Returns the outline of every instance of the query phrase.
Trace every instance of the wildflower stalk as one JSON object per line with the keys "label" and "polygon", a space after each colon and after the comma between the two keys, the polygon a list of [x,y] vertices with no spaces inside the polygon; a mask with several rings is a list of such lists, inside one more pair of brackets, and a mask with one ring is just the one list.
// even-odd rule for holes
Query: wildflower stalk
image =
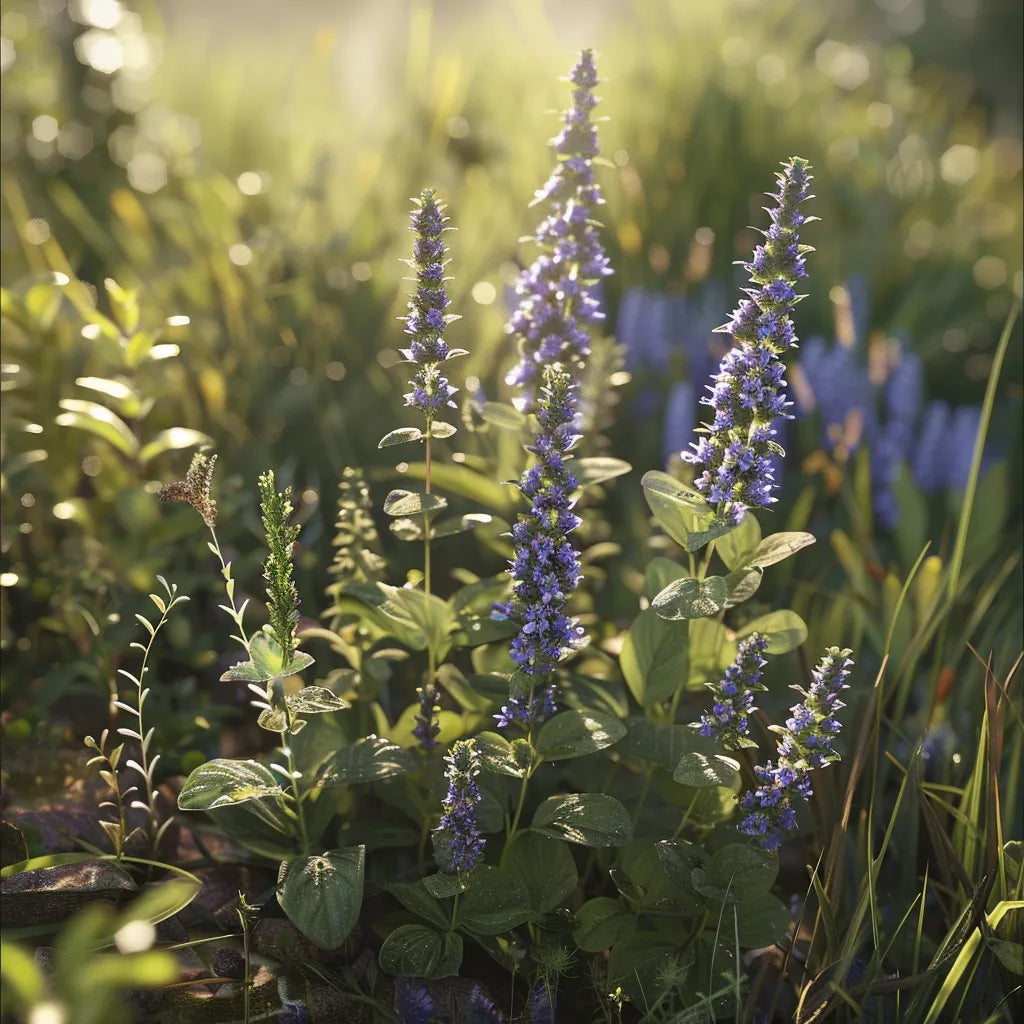
{"label": "wildflower stalk", "polygon": [[[405,394],[405,404],[421,410],[424,416],[423,432],[401,430],[392,432],[380,441],[380,448],[404,439],[421,439],[424,444],[424,492],[429,497],[432,492],[432,437],[449,437],[456,431],[452,425],[439,420],[438,413],[446,407],[455,408],[451,398],[457,392],[440,369],[445,361],[466,353],[464,349],[450,349],[443,337],[447,325],[459,317],[446,312],[449,302],[445,286],[446,250],[442,236],[448,229],[444,208],[432,188],[421,191],[411,216],[411,228],[415,235],[413,258],[406,262],[415,272],[416,288],[409,301],[405,332],[411,339],[409,348],[401,350],[403,357],[417,367],[409,382],[411,390]],[[427,598],[431,596],[431,521],[438,502],[425,500],[422,509],[424,553],[423,588]],[[428,667],[427,682],[432,683],[436,670],[436,653],[433,644],[427,643]]]}
{"label": "wildflower stalk", "polygon": [[827,650],[812,673],[813,681],[809,688],[792,686],[805,700],[791,708],[791,716],[783,726],[771,726],[772,730],[781,736],[777,744],[777,765],[770,761],[753,769],[759,785],[745,793],[740,802],[747,814],[738,825],[739,831],[757,839],[766,850],[780,847],[786,833],[796,828],[795,799],[808,800],[812,794],[811,771],[840,760],[832,742],[842,727],[836,713],[845,706],[838,696],[846,688],[851,666],[850,650],[832,647]]}
{"label": "wildflower stalk", "polygon": [[589,326],[604,319],[597,294],[597,283],[611,272],[591,211],[603,202],[592,164],[598,153],[597,130],[590,117],[598,101],[593,92],[598,80],[591,49],[583,51],[568,77],[573,87],[572,106],[563,116],[563,129],[552,142],[558,161],[548,181],[536,194],[535,203],[547,202],[548,213],[537,227],[534,238],[542,252],[521,274],[515,289],[520,301],[506,328],[516,340],[521,362],[508,374],[505,382],[521,390],[515,404],[527,411],[536,406],[536,392],[546,365],[558,362],[575,373],[581,371],[590,352]]}
{"label": "wildflower stalk", "polygon": [[[299,598],[294,582],[293,549],[300,529],[289,522],[293,511],[289,488],[277,493],[273,471],[267,471],[259,477],[261,513],[267,539],[268,551],[264,573],[267,582],[268,608],[270,623],[268,629],[280,650],[282,674],[288,674],[296,649],[295,631],[299,618]],[[300,773],[297,769],[290,741],[280,746],[287,763],[286,772],[291,790],[303,855],[309,854],[309,839],[303,799],[299,784]],[[283,676],[271,682],[273,702],[283,706],[286,722],[285,736],[292,736],[295,723],[294,713],[283,692]]]}
{"label": "wildflower stalk", "polygon": [[809,197],[810,168],[806,160],[794,156],[777,176],[779,192],[769,194],[778,205],[768,210],[772,223],[764,233],[764,243],[756,246],[751,261],[743,264],[752,282],[728,323],[718,330],[732,335],[735,344],[722,361],[709,397],[700,400],[715,411],[713,422],[698,429],[702,436],[682,458],[696,465],[699,473],[695,484],[723,520],[739,524],[750,507],[764,507],[776,501],[772,456],[785,454],[775,439],[774,421],[780,417],[789,418],[781,353],[796,345],[796,333],[790,316],[800,298],[793,286],[807,274],[804,257],[811,247],[799,244],[799,228],[809,220],[798,208]]}
{"label": "wildflower stalk", "polygon": [[435,855],[440,870],[448,874],[468,872],[482,860],[485,843],[478,826],[476,806],[482,798],[476,779],[480,771],[480,758],[472,740],[458,740],[444,758],[449,786],[442,808],[443,812],[438,826],[432,833]]}
{"label": "wildflower stalk", "polygon": [[[585,635],[577,620],[564,611],[581,575],[579,558],[567,536],[582,522],[574,512],[576,481],[568,467],[578,436],[575,431],[575,386],[568,372],[559,365],[545,366],[537,413],[540,429],[529,450],[537,460],[523,475],[518,487],[532,505],[511,529],[515,555],[510,564],[513,598],[508,604],[496,606],[496,615],[515,618],[522,624],[509,652],[520,676],[529,684],[529,693],[514,695],[496,718],[501,729],[515,722],[528,726],[554,713],[554,688],[550,679],[561,657],[585,644]],[[536,686],[544,687],[540,697],[532,696]]]}

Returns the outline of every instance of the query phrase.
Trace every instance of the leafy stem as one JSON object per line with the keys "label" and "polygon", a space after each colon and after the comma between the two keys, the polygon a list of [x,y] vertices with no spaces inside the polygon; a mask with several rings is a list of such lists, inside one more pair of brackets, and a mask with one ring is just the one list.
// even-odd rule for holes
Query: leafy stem
{"label": "leafy stem", "polygon": [[[145,680],[154,643],[158,634],[167,622],[170,612],[175,606],[188,600],[187,596],[178,596],[176,584],[169,584],[163,576],[156,576],[166,595],[150,594],[150,599],[161,614],[155,625],[141,613],[135,616],[150,636],[145,644],[134,642],[129,646],[142,651],[142,662],[137,676],[124,669],[118,669],[118,673],[130,681],[136,687],[136,700],[134,706],[118,698],[113,701],[113,706],[135,718],[135,728],[120,727],[117,731],[118,735],[137,742],[140,750],[139,761],[129,758],[124,766],[134,771],[141,777],[145,798],[132,800],[127,806],[145,811],[147,818],[145,832],[149,852],[154,856],[164,833],[169,826],[171,819],[158,826],[157,794],[154,784],[154,774],[161,755],[149,756],[155,728],[144,729],[144,706],[150,692]],[[115,843],[115,849],[119,858],[130,835],[126,835],[124,799],[139,791],[135,785],[123,791],[114,786],[119,814],[120,837],[115,840],[111,831],[107,830]],[[122,746],[115,747],[110,756],[104,754],[103,747],[106,737],[105,731],[100,745],[86,741],[87,745],[98,751],[98,756],[106,759],[110,773],[115,775]],[[102,776],[110,782],[106,772]]]}
{"label": "leafy stem", "polygon": [[230,606],[220,605],[219,608],[227,613],[232,619],[238,631],[238,635],[232,634],[231,638],[238,641],[246,651],[247,656],[251,659],[251,653],[250,642],[243,624],[243,617],[249,599],[244,600],[240,606],[236,606],[234,597],[235,583],[231,573],[231,562],[226,562],[221,551],[214,527],[209,526],[213,540],[207,544],[209,548],[219,561],[221,568],[221,574],[225,581],[225,589]]}

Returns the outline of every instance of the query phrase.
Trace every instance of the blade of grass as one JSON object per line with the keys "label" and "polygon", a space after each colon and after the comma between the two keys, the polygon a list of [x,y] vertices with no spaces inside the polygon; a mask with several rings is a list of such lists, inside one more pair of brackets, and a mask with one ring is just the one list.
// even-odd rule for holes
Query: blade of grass
{"label": "blade of grass", "polygon": [[[967,481],[952,554],[947,582],[947,598],[951,604],[958,596],[960,579],[970,522],[977,490],[985,442],[990,424],[1000,375],[1019,310],[1019,303],[1014,305],[1008,315],[996,349],[982,405],[982,411],[975,440],[970,470]],[[946,619],[937,639],[933,666],[931,699],[930,704],[934,706],[939,676],[944,664],[944,655],[951,623]]]}

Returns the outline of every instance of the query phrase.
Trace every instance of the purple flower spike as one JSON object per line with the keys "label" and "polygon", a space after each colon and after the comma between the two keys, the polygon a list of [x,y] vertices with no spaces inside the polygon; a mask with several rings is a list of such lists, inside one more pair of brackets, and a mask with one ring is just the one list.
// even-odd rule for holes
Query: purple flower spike
{"label": "purple flower spike", "polygon": [[810,774],[813,769],[822,767],[840,759],[832,744],[841,727],[836,713],[845,705],[838,698],[840,691],[847,688],[846,680],[853,663],[848,649],[833,647],[827,650],[812,674],[811,688],[793,687],[805,697],[804,703],[794,706],[784,727],[772,727],[782,735],[777,745],[778,763],[754,767],[760,784],[741,798],[740,806],[747,813],[738,826],[739,831],[758,840],[765,850],[775,850],[781,845],[787,833],[795,830],[797,823],[794,799],[808,800],[812,794]]}
{"label": "purple flower spike", "polygon": [[778,204],[768,211],[772,221],[750,262],[743,264],[752,282],[728,324],[718,330],[732,334],[736,345],[723,359],[709,396],[700,400],[715,411],[714,421],[699,429],[703,435],[682,458],[696,465],[699,471],[695,484],[723,517],[739,524],[749,507],[763,507],[774,502],[775,479],[771,456],[785,454],[775,439],[774,419],[790,417],[780,354],[797,343],[791,316],[799,297],[794,290],[798,281],[807,275],[804,254],[809,248],[798,243],[798,230],[807,220],[798,207],[809,196],[809,164],[796,156],[778,173],[779,192],[769,194]]}
{"label": "purple flower spike", "polygon": [[432,833],[435,855],[440,869],[446,873],[468,872],[482,860],[485,844],[478,826],[476,805],[483,799],[475,780],[480,771],[479,757],[471,740],[460,740],[455,743],[445,758],[449,788],[442,806],[442,814],[439,825]]}
{"label": "purple flower spike", "polygon": [[[530,503],[529,512],[521,515],[512,529],[514,557],[510,564],[514,599],[498,611],[520,621],[520,631],[511,644],[511,658],[520,671],[539,680],[549,676],[563,655],[586,642],[582,628],[564,609],[581,576],[580,559],[567,536],[582,522],[574,513],[576,482],[567,465],[578,436],[575,432],[575,388],[568,373],[559,366],[545,366],[537,413],[540,429],[530,450],[537,460],[522,476],[518,487]],[[510,721],[525,721],[524,716],[553,707],[553,693],[545,692],[538,709],[529,699],[514,698],[502,713]]]}
{"label": "purple flower spike", "polygon": [[749,718],[754,710],[754,691],[766,689],[760,682],[766,662],[763,656],[767,648],[767,638],[755,632],[740,643],[736,659],[726,671],[723,679],[715,683],[706,684],[716,697],[711,712],[702,715],[698,732],[703,736],[715,738],[729,750],[753,744],[749,739]]}
{"label": "purple flower spike", "polygon": [[412,340],[409,348],[401,350],[403,356],[418,367],[409,382],[411,390],[404,396],[406,404],[421,409],[429,424],[445,406],[455,406],[451,399],[456,391],[440,371],[440,364],[455,355],[464,354],[461,350],[450,350],[442,336],[447,324],[457,318],[446,313],[449,302],[445,286],[446,249],[441,235],[448,229],[443,206],[437,199],[433,190],[423,190],[411,217],[411,226],[416,235],[413,259],[408,263],[416,272],[417,289],[410,299],[405,332]]}
{"label": "purple flower spike", "polygon": [[596,286],[611,271],[590,211],[603,202],[594,177],[593,159],[598,153],[597,132],[590,115],[597,101],[592,92],[598,81],[591,50],[585,50],[569,76],[574,87],[572,107],[564,116],[563,129],[552,142],[559,162],[549,180],[536,194],[536,202],[546,202],[549,211],[536,230],[535,239],[542,251],[535,261],[521,273],[516,289],[519,303],[508,324],[507,331],[516,338],[521,362],[506,376],[507,384],[521,388],[516,404],[523,409],[533,409],[543,366],[557,361],[575,371],[581,370],[590,351],[589,327],[603,319]]}
{"label": "purple flower spike", "polygon": [[832,745],[833,737],[839,733],[841,725],[836,715],[845,705],[839,698],[840,691],[847,688],[846,680],[853,662],[849,658],[850,651],[830,647],[812,674],[813,682],[808,690],[798,687],[792,687],[804,696],[804,702],[792,707],[784,728],[776,728],[782,735],[778,745],[779,759],[798,767],[819,768],[840,759]]}

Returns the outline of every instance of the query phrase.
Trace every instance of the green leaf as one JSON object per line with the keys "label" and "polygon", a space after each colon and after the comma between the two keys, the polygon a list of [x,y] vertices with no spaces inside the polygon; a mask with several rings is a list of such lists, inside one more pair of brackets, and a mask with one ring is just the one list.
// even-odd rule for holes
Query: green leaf
{"label": "green leaf", "polygon": [[430,431],[431,438],[445,439],[452,436],[457,432],[457,428],[451,424],[441,420],[435,420],[431,422]]}
{"label": "green leaf", "polygon": [[620,656],[620,667],[627,684],[638,704],[647,709],[660,702],[670,699],[687,678],[689,624],[684,621],[673,621],[662,618],[655,610],[649,608],[641,611],[632,624],[625,638]]}
{"label": "green leaf", "polygon": [[251,661],[241,661],[221,675],[221,681],[238,681],[250,683],[265,682],[295,674],[314,664],[314,659],[308,654],[302,651],[296,651],[288,665],[284,664],[282,651],[276,640],[268,633],[261,631],[251,637],[250,646]]}
{"label": "green leaf", "polygon": [[442,660],[451,648],[451,634],[457,623],[455,615],[449,604],[435,595],[425,593],[421,590],[379,584],[378,589],[386,600],[375,609],[393,625],[393,633],[399,641],[415,649],[433,648],[436,659]]}
{"label": "green leaf", "polygon": [[516,876],[527,897],[527,904],[537,916],[550,912],[564,903],[576,889],[578,882],[576,864],[569,848],[560,841],[530,830],[519,833],[514,839],[506,854],[506,867],[508,872]]}
{"label": "green leaf", "polygon": [[615,867],[610,870],[610,875],[621,894],[642,912],[689,914],[692,910],[692,888],[687,886],[684,892],[669,878],[662,864],[656,842],[651,838],[641,838],[633,841],[622,852]]}
{"label": "green leaf", "polygon": [[409,427],[405,427],[392,430],[381,439],[378,444],[379,449],[413,441],[419,441],[424,438],[424,434],[419,428]]}
{"label": "green leaf", "polygon": [[177,451],[201,445],[213,445],[213,439],[208,435],[197,430],[183,427],[174,427],[162,431],[142,447],[138,454],[139,461],[144,465],[159,455],[169,451]]}
{"label": "green leaf", "polygon": [[384,887],[390,893],[407,909],[440,928],[447,930],[450,918],[439,902],[426,887],[423,880],[410,883],[394,883]]}
{"label": "green leaf", "polygon": [[625,754],[653,762],[670,771],[675,769],[684,754],[694,749],[695,742],[701,739],[687,725],[654,723],[642,718],[635,718],[627,721],[628,734],[618,743],[618,750]]}
{"label": "green leaf", "polygon": [[738,933],[740,945],[745,948],[753,949],[774,945],[781,942],[788,934],[792,923],[792,913],[778,898],[767,892],[762,892],[741,899],[734,908],[738,918]]}
{"label": "green leaf", "polygon": [[121,418],[105,406],[89,401],[74,399],[63,399],[58,403],[64,411],[57,416],[55,422],[59,425],[81,430],[99,437],[108,442],[127,458],[134,458],[139,452],[139,443],[131,429]]}
{"label": "green leaf", "polygon": [[363,897],[365,846],[358,846],[341,850],[330,851],[321,855],[290,860],[281,865],[278,878],[278,902],[289,918],[302,934],[322,948],[335,949],[343,943],[358,919]]}
{"label": "green leaf", "polygon": [[682,755],[673,773],[673,778],[676,782],[696,788],[701,788],[713,786],[731,787],[739,777],[740,765],[738,761],[723,755],[707,755],[693,751]]}
{"label": "green leaf", "polygon": [[712,540],[723,535],[736,528],[731,521],[718,517],[700,492],[659,471],[650,471],[641,479],[648,504],[658,521],[668,534],[687,551],[696,551]]}
{"label": "green leaf", "polygon": [[[292,714],[292,735],[297,734],[304,725],[303,715],[327,713],[349,708],[350,704],[337,696],[331,691],[322,687],[310,686],[302,689],[295,694],[286,697],[285,701]],[[288,716],[283,706],[262,710],[257,721],[260,727],[272,732],[282,733],[288,730]]]}
{"label": "green leaf", "polygon": [[619,898],[598,897],[585,902],[576,915],[576,926],[573,931],[573,940],[583,952],[597,953],[609,948],[617,942],[633,934],[636,930],[636,916],[625,901]]}
{"label": "green leaf", "polygon": [[456,519],[450,519],[431,525],[430,535],[432,539],[439,539],[471,530],[483,525],[487,525],[495,521],[493,516],[483,513],[467,513]]}
{"label": "green leaf", "polygon": [[75,378],[75,384],[80,387],[103,394],[113,405],[118,414],[125,418],[141,418],[147,413],[153,404],[152,399],[144,401],[136,389],[124,380],[89,376]]}
{"label": "green leaf", "polygon": [[755,565],[763,568],[777,563],[789,557],[808,545],[815,543],[815,537],[811,534],[803,532],[780,532],[764,538],[757,546],[753,553],[747,561],[748,565]]}
{"label": "green leaf", "polygon": [[411,769],[411,762],[408,754],[399,746],[386,739],[371,735],[359,740],[351,746],[340,749],[335,756],[321,771],[318,784],[324,786],[365,783],[403,774]]}
{"label": "green leaf", "polygon": [[468,891],[476,882],[476,870],[468,872],[461,872],[454,874],[447,874],[439,872],[426,877],[423,881],[428,892],[437,899],[444,899]]}
{"label": "green leaf", "polygon": [[129,905],[119,919],[117,926],[133,921],[145,921],[154,925],[166,920],[178,913],[191,903],[202,887],[201,879],[190,875],[186,878],[184,875],[150,885],[143,889],[140,896]]}
{"label": "green leaf", "polygon": [[665,979],[673,963],[679,959],[675,946],[664,936],[655,932],[645,931],[635,933],[617,942],[612,948],[609,955],[607,982],[609,988],[621,987],[638,1006],[652,1006],[659,1002],[666,986]]}
{"label": "green leaf", "polygon": [[519,778],[523,777],[526,771],[516,762],[513,752],[512,744],[498,733],[487,731],[480,733],[475,737],[474,744],[476,750],[480,757],[483,767],[494,773]]}
{"label": "green leaf", "polygon": [[626,461],[612,457],[601,456],[597,457],[587,457],[576,460],[571,468],[571,472],[579,487],[583,488],[605,482],[631,472],[633,467]]}
{"label": "green leaf", "polygon": [[1001,964],[1008,972],[1019,976],[1024,975],[1024,945],[1018,942],[990,937],[985,937],[985,944],[994,953]]}
{"label": "green leaf", "polygon": [[738,635],[738,640],[755,632],[765,635],[768,641],[767,653],[775,655],[787,653],[799,647],[807,638],[807,627],[801,617],[791,610],[779,610],[760,617],[746,624]]}
{"label": "green leaf", "polygon": [[453,932],[443,936],[432,929],[420,924],[401,925],[389,934],[382,944],[379,954],[379,964],[386,972],[395,977],[441,978],[457,974],[462,960],[462,938]]}
{"label": "green leaf", "polygon": [[695,869],[702,869],[707,863],[707,856],[702,848],[686,841],[661,841],[656,844],[656,851],[663,870],[671,883],[684,890],[693,891],[692,876]]}
{"label": "green leaf", "polygon": [[533,818],[532,827],[545,835],[590,847],[616,847],[625,845],[632,837],[632,826],[628,812],[618,800],[605,794],[570,794],[548,798],[537,809]]}
{"label": "green leaf", "polygon": [[350,704],[326,688],[315,686],[308,686],[285,698],[293,713],[303,715],[328,713],[349,708]]}
{"label": "green leaf", "polygon": [[184,811],[207,810],[218,807],[237,804],[268,797],[283,797],[283,791],[277,779],[266,767],[252,760],[214,759],[196,768],[188,777],[178,797],[178,807]]}
{"label": "green leaf", "polygon": [[393,516],[409,516],[438,510],[447,507],[447,501],[442,497],[431,493],[415,492],[402,489],[395,489],[390,492],[385,499],[383,509],[386,514]]}
{"label": "green leaf", "polygon": [[729,570],[736,570],[752,564],[750,557],[757,548],[762,539],[761,528],[755,516],[749,512],[737,528],[719,538],[716,542],[715,550]]}
{"label": "green leaf", "polygon": [[[498,483],[489,476],[463,464],[434,461],[431,467],[431,477],[433,486],[448,493],[464,497],[488,508],[493,512],[506,518],[514,512],[519,493],[514,487]],[[411,463],[403,474],[410,479],[421,480],[425,479],[425,463]]]}
{"label": "green leaf", "polygon": [[659,616],[671,620],[704,618],[715,615],[725,607],[729,589],[726,580],[721,577],[709,577],[701,581],[691,578],[680,579],[671,583],[654,598],[652,606]]}
{"label": "green leaf", "polygon": [[743,902],[753,896],[769,893],[778,873],[779,864],[777,855],[746,843],[732,843],[718,849],[710,857],[706,871],[707,880],[721,889],[726,890]]}
{"label": "green leaf", "polygon": [[737,642],[729,637],[729,633],[721,623],[712,619],[697,619],[690,622],[690,663],[687,681],[687,689],[700,691],[706,682],[717,681],[726,667],[733,662],[737,653]]}
{"label": "green leaf", "polygon": [[536,747],[539,757],[547,762],[583,756],[613,745],[625,735],[626,729],[622,722],[612,716],[589,711],[569,710],[557,714],[542,726],[536,742]]}
{"label": "green leaf", "polygon": [[497,935],[507,931],[530,919],[533,915],[530,905],[529,896],[516,875],[509,871],[481,865],[476,872],[477,878],[472,888],[462,895],[458,903],[456,924],[483,935]]}
{"label": "green leaf", "polygon": [[481,415],[486,423],[506,430],[523,431],[528,425],[528,419],[526,415],[510,405],[496,402],[485,402],[481,410]]}
{"label": "green leaf", "polygon": [[671,582],[690,575],[689,570],[679,563],[671,559],[661,556],[657,556],[649,560],[645,573],[644,596],[650,601]]}
{"label": "green leaf", "polygon": [[728,594],[725,604],[725,608],[731,608],[749,599],[758,590],[763,578],[763,570],[759,567],[752,567],[738,570],[729,574],[725,579],[728,590]]}

